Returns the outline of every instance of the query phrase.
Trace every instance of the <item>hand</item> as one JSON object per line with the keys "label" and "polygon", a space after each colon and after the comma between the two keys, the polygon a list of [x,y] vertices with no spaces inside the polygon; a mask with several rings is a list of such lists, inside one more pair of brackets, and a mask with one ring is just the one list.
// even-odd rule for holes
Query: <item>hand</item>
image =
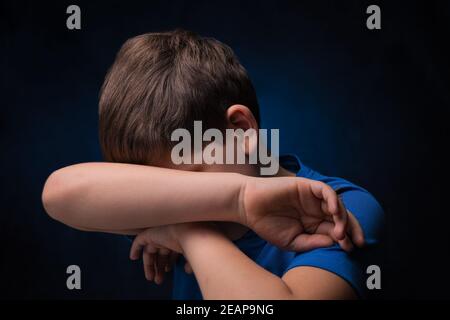
{"label": "hand", "polygon": [[267,241],[285,250],[300,251],[305,251],[317,248],[330,246],[336,241],[347,252],[353,248],[352,242],[358,246],[362,246],[364,242],[363,232],[358,222],[352,214],[348,212],[334,190],[326,184],[318,181],[295,177],[279,177],[275,178],[252,178],[248,180],[241,191],[240,202],[242,222]]}
{"label": "hand", "polygon": [[[164,280],[164,273],[170,272],[177,259],[179,254],[182,254],[182,249],[179,243],[178,239],[181,232],[195,232],[204,228],[211,228],[213,224],[205,222],[199,222],[195,223],[187,223],[163,226],[149,228],[141,232],[135,237],[130,250],[130,260],[137,260],[142,255],[145,278],[149,281],[155,281],[156,284],[162,284]],[[192,267],[187,261],[184,267],[186,273],[193,273]]]}
{"label": "hand", "polygon": [[182,252],[176,236],[176,229],[179,225],[171,225],[167,226],[155,227],[144,230],[136,236],[130,250],[130,260],[138,260],[142,252],[143,265],[145,276],[148,281],[155,281],[156,284],[161,284],[164,280],[164,276],[165,272],[169,272],[176,261],[178,254]]}

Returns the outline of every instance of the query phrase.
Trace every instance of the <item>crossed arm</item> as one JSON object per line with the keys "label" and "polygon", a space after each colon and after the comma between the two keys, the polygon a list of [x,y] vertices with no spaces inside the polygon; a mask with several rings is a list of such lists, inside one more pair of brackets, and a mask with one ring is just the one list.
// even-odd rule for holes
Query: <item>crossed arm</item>
{"label": "crossed arm", "polygon": [[191,232],[182,236],[181,240],[184,254],[190,263],[205,299],[281,299],[285,300],[292,299],[352,299],[356,297],[352,288],[341,278],[327,271],[311,267],[298,267],[290,270],[281,278],[262,268],[244,254],[229,240],[218,232],[206,230],[202,232]]}
{"label": "crossed arm", "polygon": [[297,299],[356,299],[356,293],[346,281],[330,272],[318,268],[302,266],[291,269],[281,278],[271,273],[258,265],[237,248],[230,240],[213,225],[209,223],[187,223],[149,229],[138,235],[131,248],[130,258],[136,260],[143,254],[146,277],[151,279],[155,277],[154,268],[156,261],[151,253],[156,252],[157,248],[169,249],[175,252],[182,253],[189,262],[197,280],[204,299],[278,299],[282,300]]}
{"label": "crossed arm", "polygon": [[243,181],[243,176],[231,173],[221,174],[192,172],[159,168],[146,166],[112,163],[84,163],[62,168],[52,173],[45,184],[42,196],[44,206],[49,215],[55,219],[77,229],[123,234],[136,234],[143,229],[156,226],[195,221],[230,221],[237,222],[241,220],[238,197]]}
{"label": "crossed arm", "polygon": [[[261,268],[247,257],[216,229],[190,223],[198,221],[230,221],[240,223],[252,229],[264,239],[286,250],[302,251],[328,246],[337,241],[344,250],[350,250],[354,243],[360,247],[364,242],[362,231],[356,219],[346,211],[333,190],[324,183],[295,177],[257,178],[233,173],[203,173],[183,171],[136,165],[103,163],[86,163],[63,168],[53,173],[46,182],[43,193],[43,204],[50,216],[72,227],[83,230],[127,234],[145,234],[144,229],[153,230],[158,226],[169,226],[177,231],[164,234],[176,234],[176,240],[180,247],[175,250],[184,254],[191,265],[205,298],[270,298],[277,299],[300,298],[349,298],[354,296],[353,290],[344,280],[326,271],[314,268],[298,267],[286,273],[282,279]],[[159,248],[167,248],[167,244],[160,243]],[[232,290],[239,286],[239,292]]]}

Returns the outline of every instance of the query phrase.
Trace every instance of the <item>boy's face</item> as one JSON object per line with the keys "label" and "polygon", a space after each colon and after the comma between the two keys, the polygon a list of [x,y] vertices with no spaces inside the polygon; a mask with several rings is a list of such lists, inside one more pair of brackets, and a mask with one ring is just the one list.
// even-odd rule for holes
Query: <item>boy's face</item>
{"label": "boy's face", "polygon": [[[170,169],[187,171],[198,172],[223,172],[238,173],[250,176],[259,176],[258,164],[249,164],[248,162],[245,164],[208,164],[204,163],[200,164],[176,164],[172,161],[170,152],[165,157],[165,161],[161,161],[156,164],[157,166]],[[225,155],[225,146],[223,146],[224,150]]]}
{"label": "boy's face", "polygon": [[[226,115],[227,123],[225,132],[213,128],[203,132],[201,128],[201,121],[194,121],[194,133],[192,134],[183,129],[175,132],[179,142],[166,154],[163,160],[152,164],[158,166],[178,170],[204,172],[229,172],[238,173],[251,176],[268,175],[277,175],[279,167],[276,157],[268,156],[265,144],[261,142],[268,137],[261,137],[258,132],[258,125],[251,111],[246,107],[242,105],[233,105],[227,109]],[[259,161],[265,164],[266,169],[261,169]],[[275,154],[278,155],[278,141],[276,141],[276,150]],[[272,147],[274,147],[274,141],[272,141]]]}

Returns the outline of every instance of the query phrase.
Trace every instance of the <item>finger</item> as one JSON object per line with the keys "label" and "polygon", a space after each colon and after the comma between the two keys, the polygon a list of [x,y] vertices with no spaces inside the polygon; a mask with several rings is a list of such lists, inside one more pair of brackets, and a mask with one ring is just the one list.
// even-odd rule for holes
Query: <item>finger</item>
{"label": "finger", "polygon": [[163,283],[165,270],[168,263],[170,250],[169,250],[165,248],[160,248],[157,255],[157,259],[155,261],[156,274],[155,279],[155,283],[159,284]]}
{"label": "finger", "polygon": [[[311,190],[315,197],[325,202],[325,205],[324,203],[326,209],[325,213],[332,215],[336,214],[338,210],[337,196],[333,189],[324,183],[316,181],[315,181],[310,184],[310,186]],[[324,208],[323,205],[322,208]]]}
{"label": "finger", "polygon": [[334,244],[334,242],[332,238],[326,235],[318,234],[306,234],[304,233],[297,236],[292,242],[290,246],[290,251],[302,252],[312,250],[318,248],[324,247],[328,247]]}
{"label": "finger", "polygon": [[185,272],[188,274],[192,274],[193,272],[193,270],[189,262],[186,262],[184,268]]}
{"label": "finger", "polygon": [[[336,196],[337,202],[337,206],[338,210],[333,214],[332,214],[334,225],[334,236],[338,240],[344,240],[345,236],[345,233],[347,229],[347,225],[348,221],[347,216],[347,209],[346,211],[344,205],[340,199]],[[331,192],[335,193],[334,192],[333,189]]]}
{"label": "finger", "polygon": [[144,251],[142,255],[143,259],[143,263],[145,278],[149,281],[153,281],[155,275],[154,266],[154,255],[152,254],[147,253],[149,252]]}
{"label": "finger", "polygon": [[354,246],[352,242],[348,236],[346,234],[343,240],[339,240],[338,243],[339,245],[344,251],[349,252],[353,250]]}
{"label": "finger", "polygon": [[333,222],[329,222],[325,221],[321,223],[320,223],[315,232],[315,233],[320,234],[327,235],[337,242],[337,240],[334,235],[334,224]]}
{"label": "finger", "polygon": [[316,230],[317,235],[318,234],[322,234],[327,235],[333,239],[334,241],[338,243],[341,248],[345,251],[349,252],[353,250],[354,246],[347,234],[345,234],[344,239],[340,240],[336,238],[334,230],[334,223],[328,222],[322,222]]}
{"label": "finger", "polygon": [[157,255],[156,253],[155,258],[154,266],[155,270],[155,275],[154,280],[156,284],[161,285],[164,280],[164,271],[165,270],[161,269],[161,264],[159,261],[161,257],[158,253]]}
{"label": "finger", "polygon": [[321,208],[324,214],[331,215],[335,224],[335,237],[339,240],[343,240],[345,236],[345,233],[347,225],[347,212],[344,210],[342,210],[343,206],[335,191],[329,186],[321,182],[311,183],[311,190],[316,197],[323,200],[321,204]]}
{"label": "finger", "polygon": [[144,236],[138,235],[134,240],[130,249],[130,259],[133,260],[137,260],[141,256],[141,252],[143,248],[147,245],[147,241],[146,241]]}
{"label": "finger", "polygon": [[145,251],[150,254],[157,254],[158,252],[158,248],[152,244],[147,244],[145,247]]}
{"label": "finger", "polygon": [[329,186],[321,182],[311,183],[311,190],[316,197],[323,200],[321,204],[322,211],[327,215],[331,215],[333,219],[335,226],[335,237],[339,240],[343,240],[345,236],[345,232],[347,227],[347,213],[342,203],[334,190]]}
{"label": "finger", "polygon": [[167,268],[170,263],[170,259],[172,251],[166,248],[160,248],[159,250],[159,254],[158,267],[162,272],[166,272]]}
{"label": "finger", "polygon": [[171,271],[174,264],[175,264],[178,257],[178,253],[172,251],[169,255],[169,260],[165,270],[166,272],[170,272]]}
{"label": "finger", "polygon": [[[333,222],[333,215],[330,214],[329,211],[327,203],[325,201],[321,201],[321,209],[324,214],[325,212],[325,216],[324,220],[329,222]],[[334,222],[333,225],[334,227]]]}
{"label": "finger", "polygon": [[358,221],[351,212],[347,210],[348,214],[348,220],[349,218],[347,230],[351,237],[353,242],[356,246],[361,247],[365,245],[364,233]]}
{"label": "finger", "polygon": [[334,214],[333,216],[333,220],[335,224],[334,231],[335,235],[338,240],[343,240],[345,236],[347,228],[348,219],[348,214],[344,206],[342,201],[338,198],[338,213]]}

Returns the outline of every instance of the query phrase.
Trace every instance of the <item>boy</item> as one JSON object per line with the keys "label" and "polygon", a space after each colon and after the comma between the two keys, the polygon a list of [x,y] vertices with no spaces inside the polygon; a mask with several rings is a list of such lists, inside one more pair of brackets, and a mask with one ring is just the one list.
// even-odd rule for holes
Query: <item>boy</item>
{"label": "boy", "polygon": [[[78,164],[55,171],[47,180],[43,193],[44,206],[51,217],[80,230],[136,235],[129,256],[136,260],[142,255],[146,279],[161,283],[165,272],[175,263],[173,297],[179,299],[348,299],[364,295],[364,271],[370,263],[365,259],[369,249],[377,244],[383,213],[377,201],[365,190],[339,178],[326,177],[308,168],[295,155],[279,157],[280,168],[274,177],[260,177],[260,164],[174,164],[171,151],[174,145],[172,133],[182,127],[192,132],[194,121],[200,120],[205,129],[214,128],[222,132],[227,129],[259,130],[259,112],[257,98],[250,79],[230,48],[216,40],[177,30],[172,32],[146,34],[130,39],[123,45],[107,75],[101,91],[99,107],[100,141],[106,162]],[[249,139],[240,139],[238,145],[248,158],[253,147]],[[361,247],[365,242],[366,248],[353,250],[354,245]]]}

